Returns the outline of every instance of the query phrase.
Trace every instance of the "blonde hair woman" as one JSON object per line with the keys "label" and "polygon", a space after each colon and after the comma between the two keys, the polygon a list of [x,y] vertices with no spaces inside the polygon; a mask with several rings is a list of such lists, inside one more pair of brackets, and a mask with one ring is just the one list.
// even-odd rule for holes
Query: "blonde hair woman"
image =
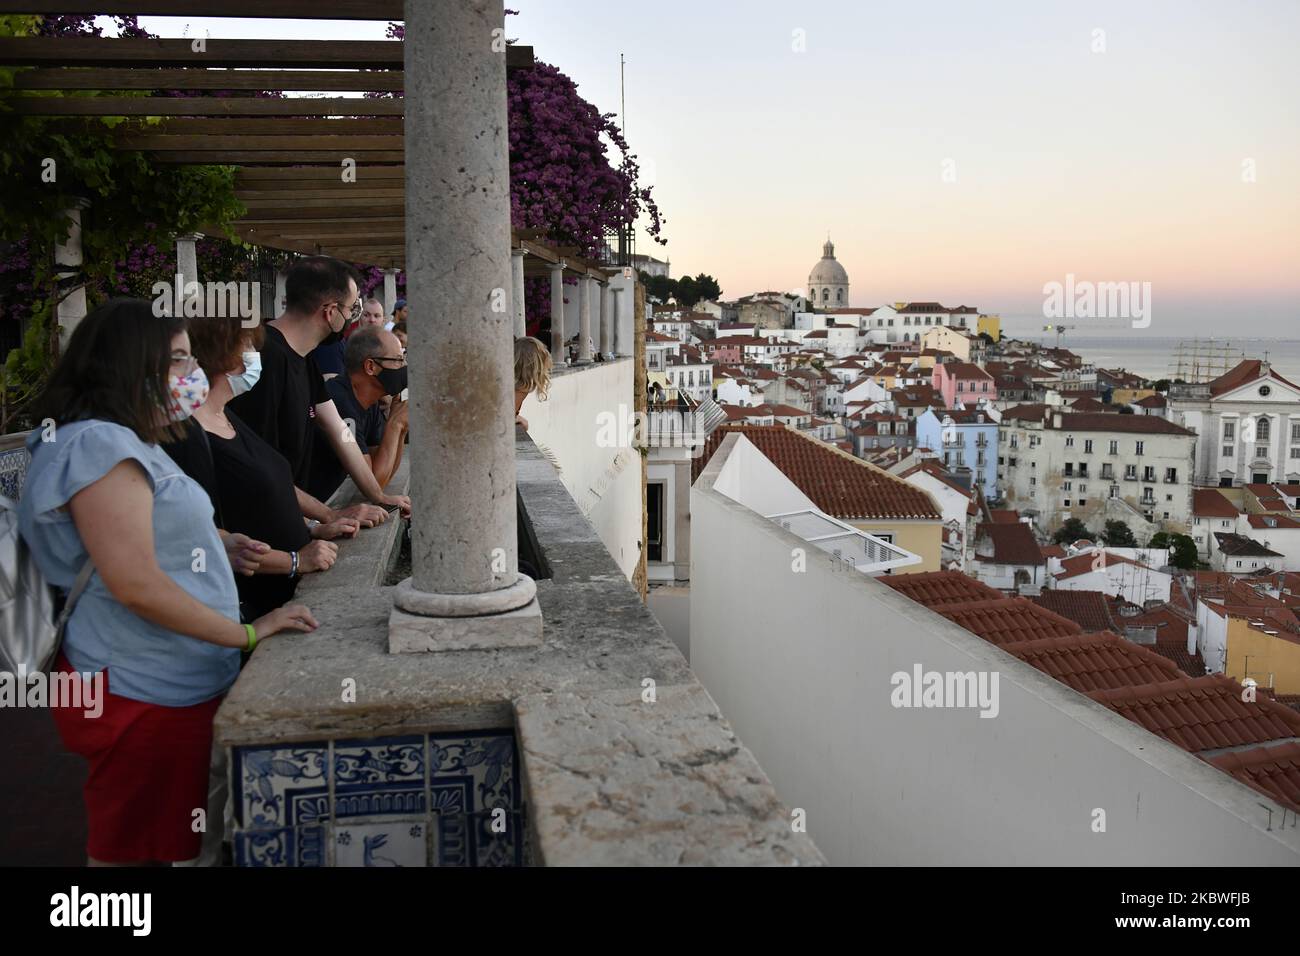
{"label": "blonde hair woman", "polygon": [[550,382],[551,356],[545,345],[538,339],[531,337],[519,337],[514,341],[514,367],[516,423],[528,429],[528,422],[519,413],[522,403],[530,393],[536,392],[540,400],[546,400]]}

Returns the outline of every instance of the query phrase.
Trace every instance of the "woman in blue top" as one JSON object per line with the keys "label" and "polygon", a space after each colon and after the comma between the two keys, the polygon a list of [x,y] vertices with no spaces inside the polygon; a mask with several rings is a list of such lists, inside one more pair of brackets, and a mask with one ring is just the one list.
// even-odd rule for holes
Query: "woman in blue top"
{"label": "woman in blue top", "polygon": [[159,863],[196,858],[202,834],[194,831],[195,810],[205,808],[214,711],[239,672],[240,651],[280,631],[311,631],[317,623],[301,604],[282,607],[245,626],[239,622],[239,603],[230,558],[214,523],[209,496],[157,446],[203,401],[208,385],[191,354],[184,319],[155,316],[148,301],[114,299],[81,321],[51,376],[37,411],[45,423],[27,441],[32,459],[19,509],[20,529],[46,579],[66,590],[88,558],[96,569],[67,626],[58,668],[89,678],[103,671],[102,714],[56,706],[53,716],[66,746],[90,762],[85,794],[89,825],[88,852],[90,865]]}

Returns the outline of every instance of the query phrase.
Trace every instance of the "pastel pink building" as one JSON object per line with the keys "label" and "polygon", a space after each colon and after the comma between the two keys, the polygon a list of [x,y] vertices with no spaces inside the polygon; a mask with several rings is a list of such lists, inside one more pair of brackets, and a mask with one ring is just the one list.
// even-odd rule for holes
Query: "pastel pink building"
{"label": "pastel pink building", "polygon": [[739,338],[734,343],[725,337],[701,343],[710,361],[717,363],[738,364],[742,363],[742,346]]}
{"label": "pastel pink building", "polygon": [[966,407],[974,407],[982,400],[991,401],[998,397],[993,377],[983,369],[969,362],[936,363],[932,375],[932,387],[941,395],[945,408],[954,408],[959,403]]}

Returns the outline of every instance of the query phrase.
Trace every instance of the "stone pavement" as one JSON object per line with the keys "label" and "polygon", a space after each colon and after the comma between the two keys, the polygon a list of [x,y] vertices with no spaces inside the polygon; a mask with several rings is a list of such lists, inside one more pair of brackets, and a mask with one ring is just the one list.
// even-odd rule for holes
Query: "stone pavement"
{"label": "stone pavement", "polygon": [[87,766],[82,758],[65,752],[48,709],[0,709],[0,839],[0,866],[80,866],[85,864],[86,823],[82,795]]}

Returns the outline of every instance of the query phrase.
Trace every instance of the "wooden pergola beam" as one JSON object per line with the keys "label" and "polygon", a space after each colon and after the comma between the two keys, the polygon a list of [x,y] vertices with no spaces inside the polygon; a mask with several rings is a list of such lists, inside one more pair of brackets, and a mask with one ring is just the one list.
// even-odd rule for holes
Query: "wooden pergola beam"
{"label": "wooden pergola beam", "polygon": [[[318,188],[321,183],[332,185],[340,182],[338,169],[316,167],[286,168],[273,167],[269,168],[248,167],[239,169],[236,174],[236,186],[254,188]],[[404,190],[405,176],[403,166],[382,166],[358,170],[358,183],[362,182],[363,174],[366,179],[381,181],[386,185],[392,184]]]}
{"label": "wooden pergola beam", "polygon": [[391,135],[354,136],[325,134],[307,135],[225,135],[218,133],[200,134],[142,133],[131,129],[116,135],[116,142],[121,148],[139,150],[194,151],[209,151],[214,152],[259,150],[278,151],[301,150],[338,152],[345,156],[360,153],[403,150],[403,137]]}
{"label": "wooden pergola beam", "polygon": [[403,88],[404,74],[397,69],[354,71],[264,69],[211,69],[191,67],[187,69],[41,68],[19,71],[14,75],[14,88],[20,90],[202,90],[352,92],[400,92]]}
{"label": "wooden pergola beam", "polygon": [[[403,42],[390,40],[204,39],[201,51],[194,48],[199,41],[183,38],[24,37],[0,37],[0,64],[11,66],[110,66],[200,68],[243,68],[247,67],[357,70],[400,69],[403,65]],[[507,69],[532,65],[532,48],[511,45],[506,48]],[[316,18],[331,8],[320,4]]]}
{"label": "wooden pergola beam", "polygon": [[[355,158],[352,151],[342,150],[326,151],[308,150],[268,151],[248,150],[230,150],[217,147],[211,149],[186,151],[157,150],[153,157],[157,162],[164,163],[198,165],[271,165],[290,166],[306,164],[328,167],[332,166],[336,177],[344,159]],[[400,150],[365,153],[365,163],[376,164],[401,164],[404,160],[404,153]],[[364,164],[358,164],[358,180],[362,177]]]}
{"label": "wooden pergola beam", "polygon": [[355,97],[318,98],[208,97],[106,97],[86,96],[72,97],[10,96],[4,98],[4,105],[18,114],[44,116],[312,116],[366,117],[371,116],[401,116],[405,110],[401,98],[372,99]]}
{"label": "wooden pergola beam", "polygon": [[222,0],[218,3],[211,0],[128,0],[124,2],[89,0],[14,0],[8,7],[8,12],[35,13],[161,16],[205,16],[251,18],[368,20],[403,21],[403,0],[331,0],[326,7],[317,0]]}

